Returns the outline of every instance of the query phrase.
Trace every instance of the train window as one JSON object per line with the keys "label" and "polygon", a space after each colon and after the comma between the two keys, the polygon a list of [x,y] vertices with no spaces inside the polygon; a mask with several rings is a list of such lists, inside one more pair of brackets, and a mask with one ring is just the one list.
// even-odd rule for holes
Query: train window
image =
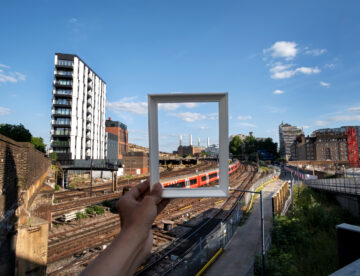
{"label": "train window", "polygon": [[211,179],[217,177],[217,173],[212,173],[214,174],[210,174],[209,177]]}
{"label": "train window", "polygon": [[197,179],[195,178],[190,180],[190,185],[198,184],[197,183]]}
{"label": "train window", "polygon": [[181,187],[179,188],[184,187],[185,187],[185,181],[183,181],[178,183],[177,182],[176,187]]}
{"label": "train window", "polygon": [[201,181],[206,181],[206,176],[203,176],[201,179]]}

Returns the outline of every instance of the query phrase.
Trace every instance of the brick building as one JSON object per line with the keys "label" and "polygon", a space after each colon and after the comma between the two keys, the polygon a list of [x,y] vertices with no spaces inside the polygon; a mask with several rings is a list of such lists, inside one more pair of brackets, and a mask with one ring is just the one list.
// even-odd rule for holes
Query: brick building
{"label": "brick building", "polygon": [[181,145],[178,147],[177,154],[184,155],[192,154],[193,155],[199,154],[205,150],[206,149],[202,147],[198,147],[191,145],[187,146],[183,146]]}
{"label": "brick building", "polygon": [[291,146],[291,160],[316,160],[316,147],[315,140],[316,142],[316,137],[307,136],[306,138],[304,134],[302,134],[297,136],[295,140]]}
{"label": "brick building", "polygon": [[133,175],[144,174],[149,172],[149,165],[148,154],[143,152],[138,151],[140,152],[128,152],[123,156],[124,174],[129,175]]}
{"label": "brick building", "polygon": [[[105,130],[108,134],[108,157],[114,158],[117,155],[117,159],[123,159],[124,155],[129,151],[128,136],[127,126],[124,124],[118,121],[112,121],[110,117],[109,118],[105,123]],[[114,144],[113,140],[117,140],[117,148]],[[114,154],[114,150],[116,150],[117,154]]]}

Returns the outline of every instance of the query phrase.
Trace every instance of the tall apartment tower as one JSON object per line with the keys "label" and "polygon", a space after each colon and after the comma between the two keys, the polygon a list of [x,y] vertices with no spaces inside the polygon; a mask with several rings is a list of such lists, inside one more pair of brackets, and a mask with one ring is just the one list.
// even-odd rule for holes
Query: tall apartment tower
{"label": "tall apartment tower", "polygon": [[52,151],[56,152],[60,162],[64,163],[68,160],[77,159],[105,159],[107,147],[106,143],[105,122],[106,84],[87,64],[76,55],[55,53],[55,66],[53,88],[52,113],[51,146]]}
{"label": "tall apartment tower", "polygon": [[300,128],[299,128],[295,126],[291,126],[290,124],[285,124],[281,123],[279,126],[279,132],[280,152],[280,156],[286,158],[286,160],[290,160],[291,158],[291,146],[294,142],[295,141],[297,136],[304,133],[303,132]]}

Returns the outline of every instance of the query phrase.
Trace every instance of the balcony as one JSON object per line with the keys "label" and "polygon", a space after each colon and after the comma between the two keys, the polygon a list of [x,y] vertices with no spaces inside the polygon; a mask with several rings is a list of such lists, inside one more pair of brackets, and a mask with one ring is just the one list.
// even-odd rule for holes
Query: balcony
{"label": "balcony", "polygon": [[86,120],[88,124],[91,123],[92,119],[91,120],[91,116],[88,116]]}
{"label": "balcony", "polygon": [[73,73],[70,71],[54,71],[54,73],[55,77],[59,77],[63,78],[72,79],[73,77]]}
{"label": "balcony", "polygon": [[56,112],[53,111],[52,114],[53,117],[55,118],[59,117],[66,118],[71,118],[71,112],[67,114]]}
{"label": "balcony", "polygon": [[86,134],[86,139],[89,140],[91,139],[91,134],[89,133]]}
{"label": "balcony", "polygon": [[92,91],[88,91],[87,96],[89,98],[93,97],[92,96]]}
{"label": "balcony", "polygon": [[88,100],[87,102],[87,106],[92,106],[92,104],[91,100]]}
{"label": "balcony", "polygon": [[88,91],[91,90],[93,89],[91,88],[93,88],[91,83],[89,83],[88,86]]}
{"label": "balcony", "polygon": [[71,107],[71,102],[69,101],[62,101],[54,100],[53,102],[53,106],[56,107]]}
{"label": "balcony", "polygon": [[55,64],[56,68],[73,68],[73,64],[72,61],[62,60],[57,60],[59,61]]}
{"label": "balcony", "polygon": [[66,80],[54,80],[53,83],[55,87],[61,87],[68,88],[72,88],[72,81]]}
{"label": "balcony", "polygon": [[68,141],[54,141],[51,143],[52,147],[70,147],[70,142]]}
{"label": "balcony", "polygon": [[91,115],[92,113],[90,108],[88,108],[87,111],[87,115]]}

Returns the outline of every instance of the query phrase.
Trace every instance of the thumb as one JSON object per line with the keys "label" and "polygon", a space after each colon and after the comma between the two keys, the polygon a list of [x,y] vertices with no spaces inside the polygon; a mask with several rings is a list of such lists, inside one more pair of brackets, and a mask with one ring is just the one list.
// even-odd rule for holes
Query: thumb
{"label": "thumb", "polygon": [[155,183],[151,190],[150,195],[154,200],[155,202],[155,204],[159,204],[161,202],[162,198],[162,185],[159,183]]}

